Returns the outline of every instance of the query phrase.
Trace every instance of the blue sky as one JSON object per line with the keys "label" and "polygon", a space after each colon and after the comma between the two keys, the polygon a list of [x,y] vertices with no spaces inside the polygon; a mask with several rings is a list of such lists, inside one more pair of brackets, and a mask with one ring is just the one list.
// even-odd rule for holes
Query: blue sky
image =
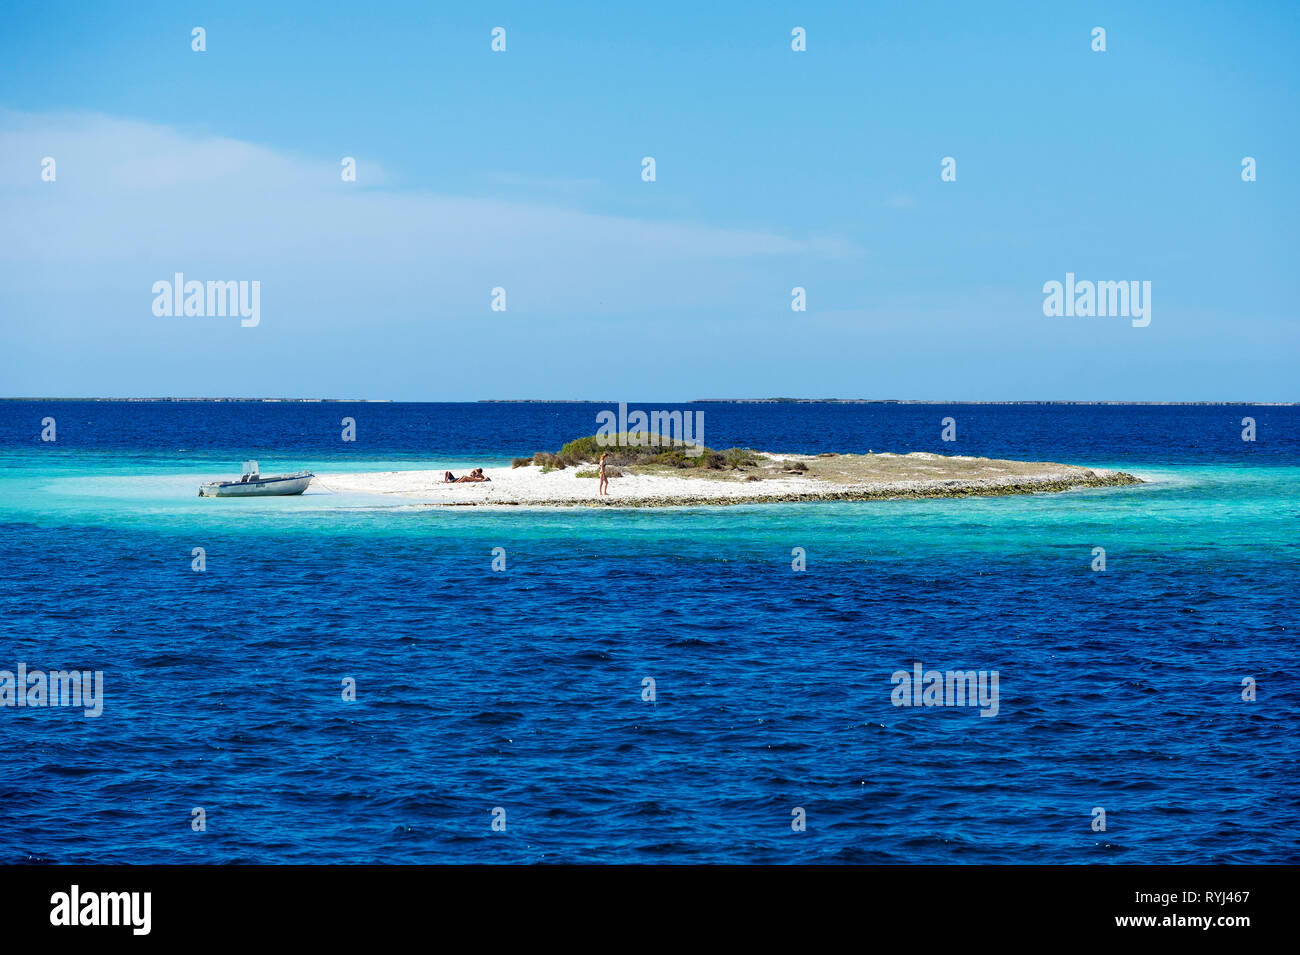
{"label": "blue sky", "polygon": [[[0,396],[266,395],[444,400],[521,397],[645,401],[770,395],[925,399],[1298,400],[1300,4],[788,4],[394,4],[33,4],[6,11],[0,57]],[[1151,281],[1153,321],[1143,329],[1115,317],[1044,317],[1042,285],[1070,272],[1082,279]],[[192,279],[260,281],[261,322],[154,316],[152,284],[180,272]],[[357,157],[358,182],[340,181],[341,157]],[[957,159],[957,181],[940,182],[942,157]],[[507,51],[490,51],[492,27],[506,27]],[[807,29],[807,52],[790,50],[792,27]],[[792,287],[807,289],[807,312],[790,310]],[[657,181],[641,181],[641,157],[655,156]],[[1242,157],[1257,159],[1258,181],[1241,181]],[[206,29],[206,52],[191,51],[192,27]],[[1106,28],[1106,53],[1091,50],[1093,27]],[[489,309],[496,286],[507,289],[507,311]],[[55,182],[40,180],[45,156],[57,162]]]}

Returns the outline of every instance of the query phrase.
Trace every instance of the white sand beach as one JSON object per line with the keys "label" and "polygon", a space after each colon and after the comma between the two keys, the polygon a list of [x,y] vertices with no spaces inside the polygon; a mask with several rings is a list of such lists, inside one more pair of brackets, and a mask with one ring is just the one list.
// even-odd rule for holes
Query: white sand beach
{"label": "white sand beach", "polygon": [[317,485],[331,491],[388,495],[434,506],[609,506],[638,507],[903,498],[981,496],[1062,491],[1082,487],[1113,486],[1142,483],[1126,473],[1044,462],[1025,462],[930,454],[801,455],[760,452],[761,467],[736,470],[622,468],[622,475],[610,478],[608,497],[597,496],[597,482],[591,465],[550,470],[535,466],[484,468],[489,482],[445,484],[441,469],[359,473],[319,473]]}

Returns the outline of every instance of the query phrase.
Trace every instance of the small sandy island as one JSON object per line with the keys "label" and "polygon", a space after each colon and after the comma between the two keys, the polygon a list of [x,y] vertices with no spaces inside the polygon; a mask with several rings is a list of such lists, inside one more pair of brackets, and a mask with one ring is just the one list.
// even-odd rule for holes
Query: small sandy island
{"label": "small sandy island", "polygon": [[321,473],[318,482],[329,490],[389,495],[437,506],[516,506],[651,507],[1009,495],[1143,483],[1131,474],[1055,463],[1014,461],[916,452],[903,455],[885,453],[804,455],[749,451],[741,464],[724,468],[639,464],[610,467],[609,496],[598,498],[596,465],[585,463],[561,467],[549,462],[485,469],[490,482],[442,484],[443,472],[413,470],[370,473]]}

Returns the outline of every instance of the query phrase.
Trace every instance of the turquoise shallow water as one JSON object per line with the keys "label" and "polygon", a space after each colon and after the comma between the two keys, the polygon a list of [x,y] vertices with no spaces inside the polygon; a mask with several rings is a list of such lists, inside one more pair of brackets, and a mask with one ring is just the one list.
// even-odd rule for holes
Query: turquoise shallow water
{"label": "turquoise shallow water", "polygon": [[858,503],[628,511],[610,517],[571,509],[521,508],[506,510],[432,509],[388,496],[329,491],[328,470],[466,469],[474,465],[503,466],[509,460],[486,457],[392,458],[356,459],[316,465],[326,479],[298,498],[202,502],[195,497],[198,484],[230,470],[225,458],[174,459],[137,456],[125,462],[117,455],[0,453],[0,519],[50,527],[69,524],[186,533],[213,531],[274,536],[290,531],[332,535],[454,536],[464,529],[511,528],[513,533],[549,535],[551,527],[573,528],[581,537],[621,537],[642,528],[682,532],[689,528],[775,543],[803,533],[833,543],[836,556],[932,547],[950,550],[963,531],[970,532],[960,546],[985,553],[1028,545],[1107,545],[1109,568],[1125,553],[1194,553],[1199,549],[1248,548],[1282,557],[1296,555],[1295,521],[1300,517],[1300,466],[1255,468],[1236,465],[1136,466],[1127,462],[1087,462],[1088,466],[1126,469],[1146,482],[1132,489],[1084,489],[1065,494],[954,500],[882,502],[865,508]]}
{"label": "turquoise shallow water", "polygon": [[[60,708],[0,708],[0,857],[7,861],[486,861],[1297,862],[1296,614],[1300,584],[1300,464],[1069,458],[1139,473],[1146,485],[1023,497],[634,511],[422,509],[360,495],[307,494],[298,499],[232,502],[197,499],[197,481],[231,470],[232,451],[32,448],[0,449],[0,667],[102,669],[105,709],[97,720]],[[999,671],[999,709],[893,706],[891,673],[913,666]],[[313,454],[276,463],[351,470],[496,464],[514,449],[495,454]],[[206,548],[207,571],[190,569],[194,546]],[[193,808],[206,810],[208,831],[191,831]],[[1242,678],[1257,680],[1258,699],[1242,701]],[[495,807],[507,811],[507,831],[491,831]],[[1090,828],[1094,806],[1107,812],[1105,832]],[[791,830],[793,808],[806,811],[807,831]],[[1097,546],[1106,548],[1106,572],[1090,569]],[[794,547],[806,550],[807,570],[791,570]],[[491,569],[495,547],[505,548],[506,571]],[[356,679],[356,702],[341,699],[346,678]],[[644,678],[655,679],[655,701],[642,700]]]}

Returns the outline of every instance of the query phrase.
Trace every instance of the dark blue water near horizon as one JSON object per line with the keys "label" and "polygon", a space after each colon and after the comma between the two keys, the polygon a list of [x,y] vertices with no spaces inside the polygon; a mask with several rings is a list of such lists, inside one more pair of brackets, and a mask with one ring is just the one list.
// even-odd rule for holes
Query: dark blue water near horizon
{"label": "dark blue water near horizon", "polygon": [[[90,719],[69,708],[0,708],[0,862],[285,862],[1254,863],[1299,861],[1297,612],[1300,608],[1300,409],[1290,406],[704,405],[706,444],[797,451],[930,451],[1125,466],[1146,484],[1022,497],[623,511],[427,509],[309,494],[282,507],[197,499],[194,473],[255,456],[266,466],[414,466],[531,454],[595,430],[596,404],[465,405],[25,402],[0,402],[0,670],[87,668],[104,672],[104,715]],[[971,707],[895,707],[890,674],[914,665],[1000,672],[998,715]],[[58,442],[39,441],[43,417],[57,418]],[[356,418],[356,444],[340,442],[342,417]],[[941,418],[956,418],[958,441],[940,441]],[[1256,419],[1257,442],[1242,441],[1242,417]],[[206,571],[192,570],[193,547],[205,548]],[[490,828],[495,808],[505,810],[506,831]],[[194,809],[205,810],[207,831],[193,831]],[[806,812],[806,832],[791,829],[794,810]],[[345,679],[356,680],[356,701],[341,698]]]}
{"label": "dark blue water near horizon", "polygon": [[[745,447],[802,453],[884,451],[904,453],[915,451],[1015,458],[1156,463],[1207,463],[1296,458],[1300,453],[1300,405],[1181,405],[733,403],[705,402],[688,404],[628,403],[628,409],[704,412],[704,443],[713,448]],[[192,452],[238,449],[269,455],[300,455],[313,452],[364,457],[380,455],[525,456],[538,451],[554,451],[572,438],[597,432],[596,413],[618,405],[574,402],[393,403],[383,402],[160,402],[0,400],[0,449],[38,446],[41,419],[50,415],[58,421],[59,449]],[[347,416],[356,422],[355,441],[342,442],[340,421]],[[1256,420],[1257,441],[1242,442],[1242,418]],[[942,441],[942,420],[950,416],[956,421],[956,441]]]}

